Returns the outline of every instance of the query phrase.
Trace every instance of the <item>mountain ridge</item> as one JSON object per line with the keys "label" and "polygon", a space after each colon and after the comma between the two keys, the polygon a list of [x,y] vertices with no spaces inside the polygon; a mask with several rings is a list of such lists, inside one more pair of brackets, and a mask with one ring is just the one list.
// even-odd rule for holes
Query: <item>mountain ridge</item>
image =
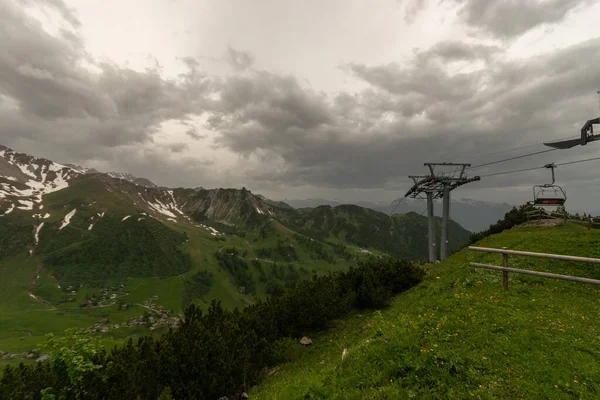
{"label": "mountain ridge", "polygon": [[[450,208],[450,217],[472,232],[478,232],[486,229],[492,224],[503,217],[505,213],[511,210],[515,206],[507,203],[497,203],[464,198],[460,198],[456,200],[451,199]],[[320,198],[310,198],[312,199],[296,200],[285,199],[284,201],[291,206],[297,209],[312,208],[322,205],[338,206],[344,204],[352,204],[389,214],[393,212],[403,214],[410,212],[421,214],[426,212],[425,205],[423,201],[408,199],[403,200],[399,199],[394,200],[388,204],[366,201],[350,201],[346,203],[337,201]],[[434,202],[434,214],[441,217],[442,211],[442,205],[438,202]]]}
{"label": "mountain ridge", "polygon": [[[70,260],[56,254],[72,247],[92,248],[99,241],[110,247],[104,238],[96,237],[96,231],[111,220],[115,236],[121,235],[125,225],[142,223],[138,233],[150,238],[159,229],[140,221],[151,218],[167,226],[170,230],[190,232],[198,229],[213,238],[223,240],[230,234],[244,239],[248,234],[257,235],[263,240],[278,230],[286,231],[288,236],[299,234],[318,240],[328,246],[351,245],[370,249],[409,259],[423,259],[427,256],[423,246],[427,230],[424,223],[427,218],[414,214],[389,216],[379,211],[354,205],[323,206],[305,209],[296,209],[284,202],[274,201],[244,188],[166,188],[148,184],[129,174],[105,173],[72,165],[67,165],[17,152],[2,145],[0,149],[0,219],[8,224],[20,224],[34,231],[26,245],[30,254],[36,252],[47,257],[46,261],[57,268],[58,260]],[[454,223],[451,227],[453,248],[467,241],[470,232]],[[75,257],[76,270],[83,268],[83,260],[89,263],[93,262],[80,253],[69,250],[70,257]],[[111,268],[128,268],[123,255],[111,258],[116,265]],[[278,224],[279,228],[272,230],[273,224]],[[167,229],[162,235],[171,235]],[[119,248],[117,243],[111,247]]]}

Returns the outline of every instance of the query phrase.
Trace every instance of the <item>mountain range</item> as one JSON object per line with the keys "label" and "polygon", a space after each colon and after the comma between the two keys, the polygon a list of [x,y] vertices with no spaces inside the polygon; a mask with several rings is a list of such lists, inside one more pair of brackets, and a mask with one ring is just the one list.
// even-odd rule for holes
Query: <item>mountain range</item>
{"label": "mountain range", "polygon": [[[69,164],[61,164],[0,146],[0,276],[0,336],[15,349],[27,347],[56,326],[90,328],[97,333],[118,340],[149,329],[159,331],[176,322],[175,316],[191,303],[206,307],[215,298],[228,307],[241,307],[301,279],[348,267],[363,259],[392,256],[414,260],[425,260],[427,256],[427,218],[414,212],[388,214],[370,208],[348,204],[295,208],[285,202],[272,200],[243,188],[166,188],[126,173],[104,172]],[[449,248],[455,251],[467,242],[471,232],[452,220],[449,227]],[[438,216],[437,233],[439,241],[441,223]]]}

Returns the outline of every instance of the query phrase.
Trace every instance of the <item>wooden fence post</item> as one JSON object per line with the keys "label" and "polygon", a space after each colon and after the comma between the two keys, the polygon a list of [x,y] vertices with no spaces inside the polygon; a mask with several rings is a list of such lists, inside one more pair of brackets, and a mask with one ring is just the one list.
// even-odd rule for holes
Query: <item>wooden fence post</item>
{"label": "wooden fence post", "polygon": [[[503,288],[504,290],[508,290],[508,271],[503,271]],[[503,254],[503,266],[506,268],[508,268],[508,254],[504,253]],[[508,249],[506,248],[508,247],[503,247],[504,250]]]}

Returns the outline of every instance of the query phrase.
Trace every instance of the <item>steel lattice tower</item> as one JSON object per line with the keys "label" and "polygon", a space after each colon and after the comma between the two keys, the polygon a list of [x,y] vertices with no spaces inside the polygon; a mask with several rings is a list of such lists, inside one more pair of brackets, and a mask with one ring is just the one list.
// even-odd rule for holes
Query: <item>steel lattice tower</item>
{"label": "steel lattice tower", "polygon": [[[481,180],[479,176],[468,179],[464,170],[472,164],[454,163],[424,163],[425,166],[429,168],[430,175],[414,176],[408,176],[415,182],[405,195],[405,197],[427,199],[428,224],[429,262],[434,262],[436,257],[435,246],[435,224],[433,203],[435,199],[443,198],[443,208],[440,253],[440,260],[444,260],[447,256],[448,250],[448,224],[450,212],[450,192],[458,187],[468,183]],[[450,172],[444,172],[436,171],[436,167],[454,167],[454,170]]]}

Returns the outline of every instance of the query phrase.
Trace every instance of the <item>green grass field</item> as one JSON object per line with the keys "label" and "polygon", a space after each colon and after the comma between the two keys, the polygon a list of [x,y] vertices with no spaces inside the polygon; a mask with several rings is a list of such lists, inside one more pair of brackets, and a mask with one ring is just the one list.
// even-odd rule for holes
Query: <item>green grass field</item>
{"label": "green grass field", "polygon": [[[469,261],[502,265],[501,255],[462,250],[439,264],[427,266],[429,274],[420,285],[398,296],[389,309],[373,312],[357,312],[337,322],[334,328],[313,336],[314,345],[306,348],[298,344],[288,345],[288,363],[273,368],[274,373],[249,392],[251,399],[487,399],[600,398],[600,327],[597,323],[600,303],[600,288],[593,285],[514,274],[510,275],[508,292],[502,289],[502,272],[471,268]],[[549,228],[519,227],[482,240],[479,246],[583,256],[600,258],[600,231],[571,226]],[[599,265],[511,256],[510,266],[600,279]],[[345,348],[348,356],[341,360]]]}

